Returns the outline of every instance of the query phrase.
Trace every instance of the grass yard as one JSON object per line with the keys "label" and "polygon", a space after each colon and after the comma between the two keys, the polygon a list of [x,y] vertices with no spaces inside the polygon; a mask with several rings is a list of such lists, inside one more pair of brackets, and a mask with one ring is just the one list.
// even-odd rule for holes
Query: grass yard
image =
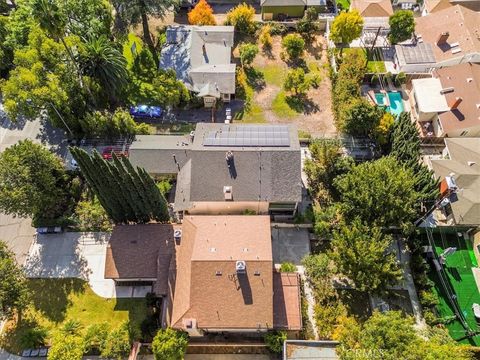
{"label": "grass yard", "polygon": [[[470,241],[459,237],[454,233],[449,234],[442,232],[432,234],[435,242],[435,250],[437,254],[441,254],[447,247],[456,247],[458,251],[446,257],[446,264],[444,268],[450,285],[453,289],[457,297],[458,304],[470,328],[475,331],[480,330],[473,313],[472,306],[473,303],[480,303],[480,296],[472,270],[472,268],[478,266]],[[429,273],[429,278],[435,283],[434,290],[439,297],[440,303],[437,308],[441,318],[445,319],[454,318],[454,314],[453,309],[443,288],[438,274],[433,270]],[[445,324],[452,338],[458,340],[465,336],[465,330],[459,320],[453,320]],[[480,345],[480,334],[470,339],[465,339],[460,342],[467,343],[478,346]]]}
{"label": "grass yard", "polygon": [[1,339],[0,346],[10,352],[18,354],[21,350],[21,342],[22,336],[29,329],[39,326],[45,328],[50,334],[68,320],[75,320],[81,323],[83,329],[92,324],[107,322],[111,328],[116,328],[124,322],[128,321],[139,330],[140,324],[148,315],[145,298],[132,299],[132,298],[105,299],[98,296],[94,293],[85,281],[78,279],[31,279],[29,283],[29,288],[32,299],[32,303],[22,316],[17,325],[13,320],[8,322]]}
{"label": "grass yard", "polygon": [[284,80],[287,69],[284,67],[278,64],[270,64],[260,68],[259,70],[263,73],[266,84],[273,85],[281,88],[283,85]]}
{"label": "grass yard", "polygon": [[275,97],[272,103],[272,110],[277,117],[282,118],[292,118],[298,115],[299,113],[288,104],[287,99],[288,101],[288,97],[285,92],[285,91],[282,90],[278,92],[278,93]]}
{"label": "grass yard", "polygon": [[354,53],[355,52],[360,54],[364,57],[367,62],[367,73],[385,73],[386,71],[385,63],[382,61],[373,60],[380,58],[379,50],[375,49],[372,54],[368,52],[362,48],[344,48],[343,51],[343,55],[350,53]]}

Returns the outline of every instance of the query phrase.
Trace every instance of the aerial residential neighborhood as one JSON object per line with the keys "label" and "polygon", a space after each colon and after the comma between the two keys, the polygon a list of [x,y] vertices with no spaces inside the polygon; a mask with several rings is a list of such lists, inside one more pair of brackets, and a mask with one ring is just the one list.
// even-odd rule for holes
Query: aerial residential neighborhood
{"label": "aerial residential neighborhood", "polygon": [[0,360],[44,359],[49,360],[269,360],[438,359],[467,360],[480,359],[480,0],[229,0],[0,0]]}

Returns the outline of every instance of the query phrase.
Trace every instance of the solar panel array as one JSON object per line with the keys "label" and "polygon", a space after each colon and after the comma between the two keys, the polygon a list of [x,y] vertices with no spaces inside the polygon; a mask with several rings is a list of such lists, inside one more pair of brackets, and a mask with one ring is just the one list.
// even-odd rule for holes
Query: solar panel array
{"label": "solar panel array", "polygon": [[435,58],[433,53],[433,49],[431,44],[425,43],[419,43],[414,46],[402,46],[403,53],[405,60],[406,64],[427,63],[435,63]]}
{"label": "solar panel array", "polygon": [[233,126],[225,125],[219,130],[209,132],[203,140],[203,146],[217,146],[240,147],[286,147],[290,146],[290,140],[289,127],[280,125],[262,126],[255,125],[241,126]]}

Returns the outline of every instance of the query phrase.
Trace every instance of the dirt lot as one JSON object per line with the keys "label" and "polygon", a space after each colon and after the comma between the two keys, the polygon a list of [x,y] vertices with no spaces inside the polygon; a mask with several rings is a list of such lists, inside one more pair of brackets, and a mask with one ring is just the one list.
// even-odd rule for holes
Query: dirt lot
{"label": "dirt lot", "polygon": [[[255,89],[254,101],[257,114],[255,118],[271,123],[296,123],[299,129],[306,131],[315,136],[336,136],[336,130],[333,120],[331,97],[331,83],[328,76],[327,59],[327,45],[325,39],[322,35],[318,35],[311,45],[306,50],[304,58],[306,66],[320,75],[321,81],[318,88],[311,88],[306,95],[306,99],[300,108],[289,105],[288,96],[282,89],[284,76],[290,68],[280,57],[281,50],[281,36],[274,36],[272,49],[268,52],[261,51],[253,63],[254,68],[264,74],[264,84],[260,87]],[[262,112],[262,117],[257,113]]]}

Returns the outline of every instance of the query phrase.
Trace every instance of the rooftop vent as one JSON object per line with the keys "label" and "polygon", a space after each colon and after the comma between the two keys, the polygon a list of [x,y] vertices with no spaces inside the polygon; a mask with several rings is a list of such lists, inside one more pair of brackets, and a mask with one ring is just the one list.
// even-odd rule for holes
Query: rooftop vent
{"label": "rooftop vent", "polygon": [[214,253],[218,250],[214,247],[211,247],[210,250],[210,252]]}
{"label": "rooftop vent", "polygon": [[232,190],[232,186],[224,186],[223,190],[224,194],[225,201],[226,200],[232,200],[233,198]]}
{"label": "rooftop vent", "polygon": [[476,164],[477,163],[473,161],[469,161],[467,162],[468,166],[472,166]]}
{"label": "rooftop vent", "polygon": [[467,83],[471,83],[473,80],[473,78],[468,78],[466,79]]}
{"label": "rooftop vent", "polygon": [[440,90],[440,94],[446,94],[454,91],[454,88],[452,87],[448,87],[446,88],[442,88],[444,89]]}
{"label": "rooftop vent", "polygon": [[452,49],[451,53],[454,54],[458,53],[462,51],[461,48],[457,47],[457,48]]}
{"label": "rooftop vent", "polygon": [[176,241],[180,241],[182,236],[182,230],[178,229],[174,230],[174,240]]}
{"label": "rooftop vent", "polygon": [[236,261],[236,270],[237,274],[245,274],[246,272],[246,262],[244,261]]}

